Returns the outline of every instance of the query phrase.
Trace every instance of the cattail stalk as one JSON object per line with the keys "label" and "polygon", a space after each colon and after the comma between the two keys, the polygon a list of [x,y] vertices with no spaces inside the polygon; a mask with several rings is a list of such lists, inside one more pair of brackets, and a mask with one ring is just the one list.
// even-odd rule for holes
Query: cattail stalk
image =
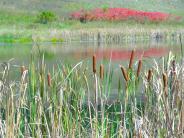
{"label": "cattail stalk", "polygon": [[152,70],[150,69],[149,68],[148,73],[147,81],[150,82],[152,77]]}
{"label": "cattail stalk", "polygon": [[132,50],[130,59],[129,64],[129,69],[132,69],[133,61],[135,54],[135,50]]}
{"label": "cattail stalk", "polygon": [[51,85],[51,74],[49,72],[47,75],[47,80],[49,88]]}
{"label": "cattail stalk", "polygon": [[100,79],[103,79],[104,77],[104,67],[101,63],[100,68]]}
{"label": "cattail stalk", "polygon": [[139,77],[142,66],[142,60],[139,60],[137,71],[137,79]]}
{"label": "cattail stalk", "polygon": [[93,55],[93,72],[95,75],[96,71],[96,55]]}
{"label": "cattail stalk", "polygon": [[129,80],[128,75],[125,68],[122,66],[120,66],[122,73],[126,82]]}

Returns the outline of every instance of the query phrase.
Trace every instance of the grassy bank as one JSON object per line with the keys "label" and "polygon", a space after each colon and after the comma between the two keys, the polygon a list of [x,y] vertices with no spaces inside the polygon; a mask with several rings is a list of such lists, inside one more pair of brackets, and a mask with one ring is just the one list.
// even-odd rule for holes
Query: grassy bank
{"label": "grassy bank", "polygon": [[124,41],[129,41],[129,39],[135,39],[134,37],[143,39],[147,40],[151,40],[157,37],[168,40],[173,38],[177,40],[180,33],[183,37],[183,23],[177,23],[179,24],[171,23],[162,23],[158,24],[152,23],[145,24],[137,23],[129,21],[125,22],[106,22],[98,21],[85,23],[81,23],[78,21],[74,21],[66,20],[62,22],[56,22],[50,23],[45,25],[37,23],[32,23],[14,24],[14,26],[7,25],[0,25],[0,42],[18,43],[41,42],[60,42],[67,41],[65,42],[72,41],[97,41],[100,36],[105,42],[107,38],[108,39],[113,39],[119,37]]}

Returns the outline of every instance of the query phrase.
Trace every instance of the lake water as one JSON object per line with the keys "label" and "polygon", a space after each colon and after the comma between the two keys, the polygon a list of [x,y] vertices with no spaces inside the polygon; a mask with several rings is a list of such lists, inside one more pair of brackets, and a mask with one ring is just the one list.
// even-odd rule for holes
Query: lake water
{"label": "lake water", "polygon": [[136,57],[138,58],[142,57],[147,58],[157,58],[165,56],[171,51],[179,56],[180,54],[181,56],[181,48],[179,43],[174,42],[170,42],[166,43],[167,42],[140,43],[128,43],[124,44],[110,43],[103,43],[99,44],[94,42],[73,42],[69,43],[58,43],[54,44],[50,43],[32,44],[0,44],[0,62],[6,61],[12,59],[13,59],[13,63],[21,64],[25,64],[30,60],[31,51],[37,52],[36,51],[40,50],[40,52],[45,54],[45,58],[47,62],[51,63],[59,61],[68,62],[77,62],[83,60],[91,59],[92,55],[96,54],[97,58],[101,61],[110,59],[115,62],[121,61],[125,61],[129,59],[132,48],[136,50]]}
{"label": "lake water", "polygon": [[[95,54],[97,58],[97,66],[99,70],[100,64],[104,64],[105,68],[105,72],[109,72],[109,66],[112,71],[113,69],[113,79],[117,81],[112,81],[112,88],[113,94],[117,93],[118,81],[120,78],[123,82],[121,71],[118,65],[122,65],[128,67],[129,60],[131,52],[134,48],[136,51],[136,59],[134,59],[134,65],[137,69],[137,63],[140,58],[144,59],[143,60],[143,68],[147,70],[151,68],[154,63],[155,58],[158,62],[162,62],[162,57],[167,57],[170,51],[177,57],[180,57],[182,52],[180,44],[175,42],[171,42],[167,43],[166,42],[144,43],[129,43],[125,44],[109,43],[103,43],[99,44],[94,42],[73,42],[71,43],[60,43],[54,44],[50,43],[34,44],[1,44],[0,49],[0,61],[1,63],[9,61],[11,66],[10,65],[11,73],[10,71],[12,77],[9,77],[10,80],[20,80],[20,76],[16,76],[18,75],[14,72],[20,72],[20,66],[25,65],[27,68],[30,62],[31,53],[35,53],[36,56],[39,53],[44,54],[45,61],[47,69],[47,71],[52,71],[53,66],[57,66],[57,64],[69,64],[73,66],[82,61],[83,63],[83,67],[89,69],[89,74],[93,75],[92,74],[92,70],[90,69],[92,66],[92,56]],[[111,97],[116,97],[115,95]]]}

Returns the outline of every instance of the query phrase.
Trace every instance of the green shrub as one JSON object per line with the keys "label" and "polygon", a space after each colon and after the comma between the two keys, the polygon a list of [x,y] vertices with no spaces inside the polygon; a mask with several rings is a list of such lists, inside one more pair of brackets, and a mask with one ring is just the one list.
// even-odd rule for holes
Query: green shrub
{"label": "green shrub", "polygon": [[37,22],[44,24],[46,24],[50,22],[56,21],[57,17],[56,16],[53,12],[49,11],[44,11],[40,13],[39,14],[37,17]]}

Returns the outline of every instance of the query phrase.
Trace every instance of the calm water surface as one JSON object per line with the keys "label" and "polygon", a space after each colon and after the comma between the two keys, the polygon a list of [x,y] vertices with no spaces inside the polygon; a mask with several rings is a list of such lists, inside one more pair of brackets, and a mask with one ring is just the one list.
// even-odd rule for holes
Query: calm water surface
{"label": "calm water surface", "polygon": [[[106,71],[109,69],[109,64],[113,72],[113,76],[115,80],[118,78],[122,77],[121,70],[120,72],[119,66],[120,64],[127,67],[132,49],[135,49],[136,51],[135,67],[137,67],[137,63],[138,59],[143,58],[143,68],[149,69],[154,63],[153,59],[155,59],[159,62],[161,62],[162,57],[167,57],[170,51],[177,56],[181,56],[181,51],[180,44],[174,42],[166,43],[161,42],[153,43],[143,43],[121,44],[101,44],[89,42],[75,42],[71,43],[62,43],[54,44],[50,43],[34,44],[0,44],[0,62],[10,61],[10,66],[12,73],[13,78],[17,78],[15,71],[20,71],[20,66],[24,65],[28,67],[30,61],[31,53],[36,53],[37,56],[39,52],[42,54],[44,53],[47,70],[52,70],[52,66],[57,66],[57,64],[66,64],[64,63],[70,64],[73,66],[77,64],[78,62],[83,61],[83,67],[90,68],[92,63],[91,62],[92,57],[94,54],[97,56],[98,68],[100,64],[104,64]],[[118,81],[114,81],[112,87],[117,90]]]}

